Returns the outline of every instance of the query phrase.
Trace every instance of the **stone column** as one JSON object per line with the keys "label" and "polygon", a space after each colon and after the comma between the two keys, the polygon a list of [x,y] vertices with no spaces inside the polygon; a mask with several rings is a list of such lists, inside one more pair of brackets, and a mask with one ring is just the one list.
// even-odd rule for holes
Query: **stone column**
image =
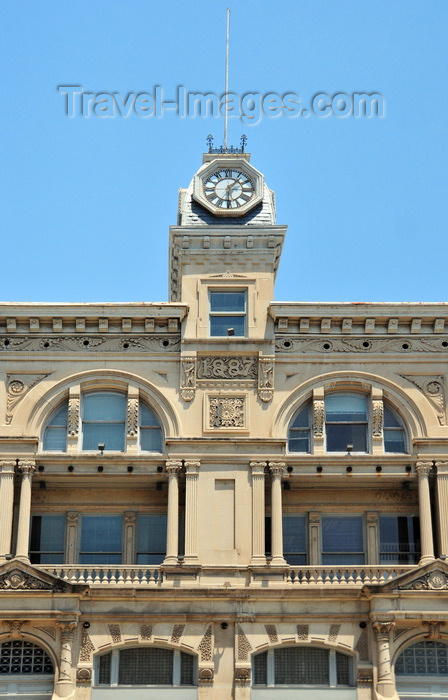
{"label": "stone column", "polygon": [[252,486],[252,550],[251,565],[266,565],[265,546],[265,468],[268,462],[260,462],[254,461],[250,463]]}
{"label": "stone column", "polygon": [[432,526],[429,480],[429,474],[432,468],[432,462],[417,462],[416,467],[418,478],[419,509],[420,519],[421,549],[421,554],[420,565],[427,563],[435,559],[434,552]]}
{"label": "stone column", "polygon": [[56,623],[60,630],[61,646],[60,659],[59,674],[55,689],[56,693],[59,697],[66,697],[70,695],[74,692],[74,684],[72,678],[72,648],[74,637],[74,632],[78,623],[72,621],[70,622],[58,622]]}
{"label": "stone column", "polygon": [[438,531],[438,541],[439,557],[442,556],[448,557],[448,516],[447,512],[448,496],[448,462],[436,462],[437,484],[437,509]]}
{"label": "stone column", "polygon": [[179,500],[179,491],[178,480],[182,467],[182,461],[167,461],[166,466],[166,471],[168,474],[168,503],[167,526],[167,535],[166,554],[164,564],[173,565],[178,564],[178,554]]}
{"label": "stone column", "polygon": [[0,562],[4,562],[7,554],[11,554],[11,542],[13,514],[14,482],[16,460],[1,460],[0,463]]}
{"label": "stone column", "polygon": [[376,634],[377,648],[377,682],[376,687],[377,697],[392,698],[397,698],[394,683],[391,672],[390,647],[389,639],[390,631],[394,628],[395,622],[381,622],[377,621],[372,624]]}
{"label": "stone column", "polygon": [[185,521],[185,551],[184,560],[185,564],[193,564],[198,563],[197,546],[198,501],[197,497],[198,485],[198,480],[200,465],[200,461],[185,461],[186,479]]}
{"label": "stone column", "polygon": [[271,497],[271,550],[272,556],[271,565],[285,565],[285,561],[283,555],[283,542],[282,519],[282,491],[281,478],[284,471],[285,463],[281,462],[270,462],[269,467],[272,476]]}
{"label": "stone column", "polygon": [[35,470],[35,462],[30,460],[19,461],[18,468],[22,475],[20,498],[19,515],[17,536],[16,557],[25,561],[29,561],[29,540],[30,522],[31,500],[31,486],[32,476]]}

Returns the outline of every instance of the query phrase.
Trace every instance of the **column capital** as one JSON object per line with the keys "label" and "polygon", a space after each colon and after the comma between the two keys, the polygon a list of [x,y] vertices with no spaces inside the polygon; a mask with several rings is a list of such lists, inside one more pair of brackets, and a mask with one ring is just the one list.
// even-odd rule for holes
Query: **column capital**
{"label": "column capital", "polygon": [[252,461],[248,463],[253,476],[254,475],[264,476],[265,472],[266,465],[267,467],[267,462],[265,461]]}
{"label": "column capital", "polygon": [[394,621],[383,622],[385,621],[373,621],[372,626],[375,631],[378,640],[384,639],[388,639],[390,631],[396,626]]}
{"label": "column capital", "polygon": [[135,524],[136,520],[136,512],[134,511],[126,511],[124,514],[124,519],[126,524],[128,525]]}
{"label": "column capital", "polygon": [[435,463],[437,474],[448,474],[448,461],[436,461]]}
{"label": "column capital", "polygon": [[285,466],[285,462],[269,462],[269,469],[272,475],[273,476],[282,475],[284,472]]}
{"label": "column capital", "polygon": [[16,460],[0,460],[0,472],[3,473],[14,473],[16,464]]}
{"label": "column capital", "polygon": [[74,633],[76,629],[77,625],[77,621],[56,621],[56,626],[60,629],[61,637],[62,641],[72,641],[74,637]]}
{"label": "column capital", "polygon": [[165,469],[168,474],[179,474],[182,469],[183,465],[182,461],[178,460],[168,460],[165,465]]}
{"label": "column capital", "polygon": [[31,475],[35,472],[36,464],[34,460],[19,460],[18,465],[19,470],[23,475],[27,474]]}
{"label": "column capital", "polygon": [[198,474],[200,469],[201,463],[200,461],[188,461],[186,459],[184,463],[186,471],[186,474]]}
{"label": "column capital", "polygon": [[428,476],[433,466],[433,462],[431,461],[424,461],[420,462],[416,462],[416,470],[418,477],[424,476]]}

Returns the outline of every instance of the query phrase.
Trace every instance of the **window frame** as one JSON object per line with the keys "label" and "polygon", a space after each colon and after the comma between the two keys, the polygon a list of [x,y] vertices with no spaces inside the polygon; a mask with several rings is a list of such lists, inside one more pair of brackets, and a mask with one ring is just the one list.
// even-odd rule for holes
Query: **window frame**
{"label": "window frame", "polygon": [[[146,644],[140,644],[127,647],[120,646],[114,649],[109,649],[101,653],[95,655],[93,667],[93,677],[92,688],[125,688],[129,689],[144,688],[194,688],[198,687],[198,683],[188,684],[181,684],[181,652],[193,658],[193,668],[192,672],[193,680],[197,679],[198,671],[198,659],[197,655],[183,649],[160,645]],[[173,684],[119,684],[119,676],[120,652],[129,649],[163,649],[172,652],[172,674]],[[110,683],[99,683],[100,658],[105,656],[111,653],[110,676]]]}
{"label": "window frame", "polygon": [[[302,644],[297,644],[293,645],[289,644],[265,649],[253,654],[251,659],[252,677],[252,686],[254,689],[269,688],[276,688],[280,689],[293,688],[325,689],[338,688],[355,688],[355,660],[353,656],[341,650],[313,644],[306,645]],[[328,684],[299,683],[279,684],[275,683],[275,652],[284,649],[308,649],[323,650],[328,653]],[[345,656],[349,659],[349,685],[337,683],[337,654]],[[262,684],[256,683],[254,663],[256,657],[260,656],[266,653],[266,684]]]}
{"label": "window frame", "polygon": [[[359,513],[348,514],[342,513],[327,513],[325,512],[321,514],[320,523],[320,554],[321,566],[330,567],[359,566],[367,566],[366,561],[368,558],[366,534],[366,528],[365,513]],[[324,522],[325,518],[341,519],[359,519],[361,523],[361,534],[363,547],[362,551],[337,551],[339,552],[324,551]],[[358,556],[363,558],[363,562],[355,563],[341,561],[334,563],[324,563],[324,556],[332,557],[331,556],[344,558],[346,556],[352,556]]]}
{"label": "window frame", "polygon": [[[397,542],[398,548],[400,544],[406,545],[410,547],[414,546],[414,550],[406,552],[405,551],[401,552],[399,548],[392,552],[389,553],[392,555],[396,555],[397,560],[399,558],[400,554],[408,558],[407,562],[403,557],[403,561],[388,561],[382,560],[382,556],[388,553],[383,551],[383,546],[388,543],[382,543],[381,534],[381,522],[382,518],[406,518],[418,521],[418,528],[420,534],[420,519],[418,514],[396,513],[378,513],[378,560],[380,565],[389,566],[417,565],[421,557],[421,533],[419,540],[415,540],[411,543],[408,536],[408,542]],[[420,549],[415,548],[417,544],[420,544]],[[409,521],[408,523],[408,535],[409,533]],[[413,526],[413,531],[415,528],[415,523]],[[410,561],[412,557],[415,561]]]}
{"label": "window frame", "polygon": [[[228,338],[229,334],[222,335],[212,332],[212,318],[229,318],[234,317],[243,318],[243,333],[234,333],[234,335],[229,337],[248,337],[248,287],[242,287],[235,288],[227,287],[216,287],[210,286],[207,290],[208,316],[208,333],[210,338]],[[217,311],[212,310],[212,294],[219,294],[223,295],[228,294],[242,294],[244,298],[244,311],[233,311],[229,310]]]}

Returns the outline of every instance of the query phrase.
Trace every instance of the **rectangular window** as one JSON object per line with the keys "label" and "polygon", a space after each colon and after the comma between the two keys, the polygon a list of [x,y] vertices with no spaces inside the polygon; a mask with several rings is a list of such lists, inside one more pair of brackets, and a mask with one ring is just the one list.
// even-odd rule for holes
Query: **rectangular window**
{"label": "rectangular window", "polygon": [[137,564],[146,565],[158,565],[162,563],[165,557],[166,549],[167,525],[167,516],[163,514],[158,515],[139,515],[138,520],[137,545]]}
{"label": "rectangular window", "polygon": [[346,452],[349,445],[354,452],[367,452],[367,435],[368,429],[367,402],[366,397],[361,395],[341,394],[329,394],[325,399],[326,427],[326,447],[328,452]]}
{"label": "rectangular window", "polygon": [[98,450],[98,444],[104,444],[105,451],[125,451],[125,433],[126,395],[109,392],[99,392],[85,395],[83,401],[83,418],[82,422],[83,438],[83,450]]}
{"label": "rectangular window", "polygon": [[31,519],[31,525],[29,551],[31,564],[64,564],[65,524],[65,515],[33,515]]}
{"label": "rectangular window", "polygon": [[418,563],[421,554],[419,518],[415,516],[380,515],[379,519],[380,541],[380,564],[414,564]]}
{"label": "rectangular window", "polygon": [[169,649],[159,648],[133,648],[120,650],[119,667],[119,679],[118,681],[120,685],[173,685],[173,651]]}
{"label": "rectangular window", "polygon": [[210,311],[210,334],[212,337],[217,336],[245,336],[246,332],[247,296],[246,291],[210,291],[209,295]]}
{"label": "rectangular window", "polygon": [[109,516],[83,515],[81,522],[81,542],[79,558],[79,563],[88,565],[91,564],[105,564],[110,565],[122,563],[122,516]]}
{"label": "rectangular window", "polygon": [[322,528],[322,564],[325,565],[353,565],[364,564],[365,559],[364,550],[363,525],[363,520],[362,516],[330,516],[324,515],[321,520]]}

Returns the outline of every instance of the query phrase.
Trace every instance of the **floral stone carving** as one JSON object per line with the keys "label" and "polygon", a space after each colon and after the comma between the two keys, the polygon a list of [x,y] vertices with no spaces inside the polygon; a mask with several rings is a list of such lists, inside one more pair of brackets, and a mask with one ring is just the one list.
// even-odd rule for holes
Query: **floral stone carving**
{"label": "floral stone carving", "polygon": [[220,397],[216,396],[209,399],[209,428],[245,428],[245,397]]}

